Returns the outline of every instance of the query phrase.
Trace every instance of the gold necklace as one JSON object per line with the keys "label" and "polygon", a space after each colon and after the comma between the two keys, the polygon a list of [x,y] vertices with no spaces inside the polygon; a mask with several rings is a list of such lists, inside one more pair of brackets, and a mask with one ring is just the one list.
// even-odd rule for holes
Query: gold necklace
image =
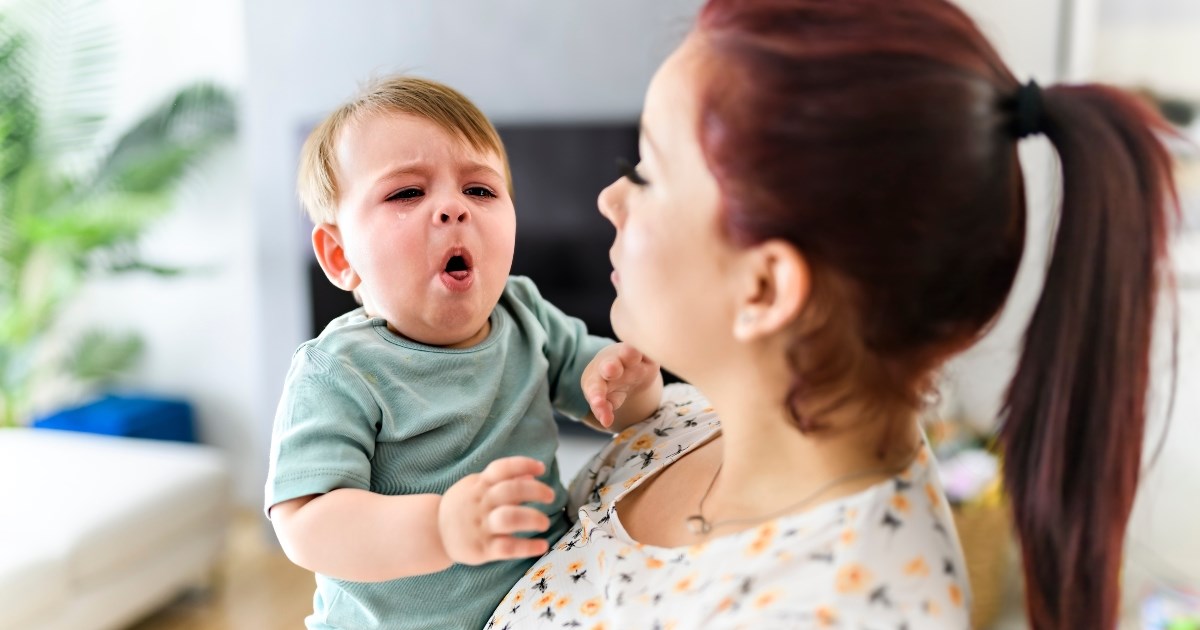
{"label": "gold necklace", "polygon": [[[718,467],[709,485],[699,503],[697,513],[685,518],[685,522],[688,529],[693,535],[706,535],[716,528],[739,523],[755,523],[774,518],[798,509],[814,500],[830,489],[842,483],[861,478],[883,473],[896,474],[908,467],[916,454],[915,450],[901,465],[890,467],[881,467],[857,472],[834,479],[821,486],[799,501],[766,516],[736,519],[729,519],[721,521],[709,521],[703,514],[704,503],[709,495],[723,466],[723,461]],[[922,446],[918,445],[917,450]]]}

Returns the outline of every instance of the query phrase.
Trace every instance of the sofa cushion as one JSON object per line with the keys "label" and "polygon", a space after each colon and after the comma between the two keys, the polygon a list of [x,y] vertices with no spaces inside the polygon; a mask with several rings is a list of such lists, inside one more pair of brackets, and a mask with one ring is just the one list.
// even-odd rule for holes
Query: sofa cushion
{"label": "sofa cushion", "polygon": [[[48,537],[24,534],[14,538],[12,533],[0,533],[4,538],[0,542],[0,620],[3,627],[33,627],[35,620],[49,616],[67,600],[68,590],[68,569],[65,549],[58,540]],[[1,489],[5,482],[0,481]]]}
{"label": "sofa cushion", "polygon": [[70,583],[104,579],[105,574],[141,560],[198,520],[222,526],[212,515],[225,513],[228,502],[229,483],[226,462],[217,450],[206,446],[39,429],[0,429],[0,461],[5,471],[14,471],[21,483],[0,485],[0,505],[24,506],[20,512],[0,520],[0,547],[5,548],[22,540],[63,546]]}

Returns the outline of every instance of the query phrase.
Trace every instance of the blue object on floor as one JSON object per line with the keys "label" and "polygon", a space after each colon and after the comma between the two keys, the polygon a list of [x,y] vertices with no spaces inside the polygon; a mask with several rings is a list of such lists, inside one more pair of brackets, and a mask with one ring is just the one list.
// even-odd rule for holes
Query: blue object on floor
{"label": "blue object on floor", "polygon": [[103,398],[87,404],[57,412],[34,421],[32,426],[37,428],[67,430],[139,438],[195,442],[193,412],[191,405],[185,401],[159,398],[108,395]]}

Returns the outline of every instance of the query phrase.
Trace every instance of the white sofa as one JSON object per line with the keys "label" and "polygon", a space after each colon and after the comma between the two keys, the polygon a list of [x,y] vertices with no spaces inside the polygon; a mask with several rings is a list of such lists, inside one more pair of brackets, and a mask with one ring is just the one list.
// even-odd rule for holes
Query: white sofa
{"label": "white sofa", "polygon": [[126,627],[191,586],[205,583],[212,575],[225,539],[230,512],[229,472],[225,458],[214,448],[192,444],[113,437],[61,431],[0,428],[0,628],[30,630],[104,630]]}

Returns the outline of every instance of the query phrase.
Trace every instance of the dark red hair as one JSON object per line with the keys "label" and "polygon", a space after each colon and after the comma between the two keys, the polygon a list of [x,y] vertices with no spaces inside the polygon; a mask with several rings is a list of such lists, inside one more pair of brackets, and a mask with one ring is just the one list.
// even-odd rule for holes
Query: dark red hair
{"label": "dark red hair", "polygon": [[[791,355],[796,378],[789,405],[801,430],[820,429],[823,410],[851,403],[885,417],[915,409],[935,370],[947,357],[976,341],[996,318],[1013,284],[1025,242],[1025,193],[1017,151],[1015,96],[1021,86],[968,16],[944,0],[709,0],[696,27],[704,50],[699,131],[706,158],[721,187],[724,228],[732,241],[746,245],[781,238],[795,244],[812,269],[813,287]],[[1063,178],[1062,206],[1050,265],[1001,414],[1005,477],[1024,554],[1029,616],[1035,629],[1114,628],[1119,600],[1118,569],[1141,460],[1151,331],[1158,288],[1165,275],[1165,240],[1175,201],[1170,159],[1157,134],[1169,127],[1140,101],[1113,88],[1083,84],[1042,90],[1040,127],[1059,153]]]}

